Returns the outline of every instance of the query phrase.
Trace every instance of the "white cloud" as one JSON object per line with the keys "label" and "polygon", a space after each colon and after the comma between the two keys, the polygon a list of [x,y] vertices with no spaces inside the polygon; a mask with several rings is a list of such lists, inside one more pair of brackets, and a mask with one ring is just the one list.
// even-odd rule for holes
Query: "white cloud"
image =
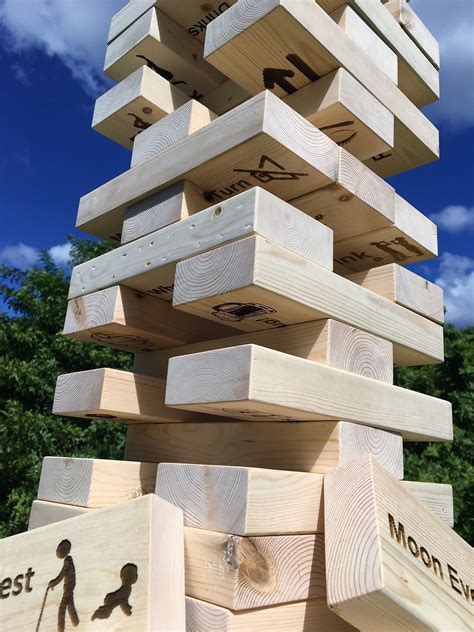
{"label": "white cloud", "polygon": [[64,266],[68,264],[70,259],[72,245],[68,242],[62,245],[58,245],[51,247],[48,251],[48,253],[56,264],[56,265],[60,266]]}
{"label": "white cloud", "polygon": [[21,268],[24,268],[32,265],[38,260],[38,250],[21,242],[15,245],[8,245],[0,249],[0,262]]}
{"label": "white cloud", "polygon": [[430,215],[430,218],[442,228],[449,232],[455,233],[456,232],[474,230],[474,207],[468,207],[461,205],[452,205],[445,207],[442,211]]}
{"label": "white cloud", "polygon": [[21,83],[27,87],[31,85],[31,82],[24,68],[18,63],[14,63],[11,67],[12,73],[19,83]]}
{"label": "white cloud", "polygon": [[80,82],[88,93],[95,96],[109,84],[102,73],[108,31],[111,17],[125,4],[125,0],[0,0],[0,22],[5,28],[7,37],[2,37],[5,50],[17,53],[40,50],[50,56],[57,56]]}
{"label": "white cloud", "polygon": [[[0,262],[23,269],[34,265],[38,262],[40,253],[39,249],[32,247],[21,242],[14,245],[6,245],[0,249]],[[71,243],[66,243],[51,247],[47,252],[57,266],[68,266],[71,250]]]}
{"label": "white cloud", "polygon": [[435,282],[439,285],[444,288],[444,294],[446,310],[446,321],[457,326],[470,326],[474,325],[474,260],[468,257],[455,255],[450,253],[444,253],[440,260],[438,277]]}
{"label": "white cloud", "polygon": [[441,62],[441,98],[438,103],[428,108],[429,115],[438,123],[442,121],[449,124],[453,129],[460,129],[474,125],[474,0],[411,0],[411,6],[438,40],[440,44]]}

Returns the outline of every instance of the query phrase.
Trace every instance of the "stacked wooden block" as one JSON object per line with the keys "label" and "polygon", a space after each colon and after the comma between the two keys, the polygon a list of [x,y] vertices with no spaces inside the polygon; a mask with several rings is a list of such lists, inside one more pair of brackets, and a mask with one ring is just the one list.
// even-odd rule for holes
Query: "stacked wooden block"
{"label": "stacked wooden block", "polygon": [[471,548],[454,533],[451,486],[403,481],[402,440],[447,441],[453,439],[450,403],[393,386],[393,368],[443,362],[443,299],[441,289],[401,266],[437,256],[437,227],[382,179],[437,159],[439,133],[418,108],[438,98],[439,53],[434,39],[404,0],[297,0],[232,0],[202,4],[195,0],[131,0],[112,20],[104,70],[119,83],[96,101],[93,127],[133,151],[130,170],[81,198],[76,226],[95,236],[120,243],[114,250],[73,269],[64,333],[70,337],[135,353],[134,373],[105,368],[59,376],[53,412],[71,417],[121,420],[128,425],[124,462],[46,457],[30,522],[30,531],[0,543],[1,580],[0,620],[6,629],[65,629],[229,631],[469,630],[472,599]]}

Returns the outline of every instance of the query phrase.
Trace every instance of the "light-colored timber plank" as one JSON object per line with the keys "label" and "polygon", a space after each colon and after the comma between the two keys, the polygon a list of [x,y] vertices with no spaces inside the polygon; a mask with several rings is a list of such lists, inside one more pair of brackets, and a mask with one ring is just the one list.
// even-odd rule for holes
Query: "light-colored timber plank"
{"label": "light-colored timber plank", "polygon": [[359,629],[380,632],[399,630],[410,632],[455,630],[460,632],[472,630],[472,548],[369,456],[362,458],[325,475],[326,566],[328,602],[334,612]]}
{"label": "light-colored timber plank", "polygon": [[131,167],[138,165],[154,156],[173,144],[197,131],[217,118],[217,115],[200,103],[194,99],[189,101],[151,126],[136,138],[133,148]]}
{"label": "light-colored timber plank", "polygon": [[190,182],[182,181],[128,208],[126,212],[122,230],[121,244],[125,244],[187,217],[208,207],[209,203],[205,198],[202,191]]}
{"label": "light-colored timber plank", "polygon": [[121,283],[132,288],[156,295],[166,300],[171,300],[175,274],[176,263],[181,260],[237,239],[254,234],[259,234],[331,270],[333,263],[333,236],[331,230],[301,213],[288,204],[262,189],[256,187],[231,199],[204,210],[187,219],[183,220],[74,268],[70,286],[70,299]]}
{"label": "light-colored timber plank", "polygon": [[82,507],[50,502],[40,500],[36,500],[32,504],[29,519],[28,530],[32,530],[38,528],[51,524],[87,513],[89,509]]}
{"label": "light-colored timber plank", "polygon": [[[287,0],[264,0],[255,4],[252,0],[242,0],[209,25],[206,40],[205,57],[215,66],[251,94],[257,94],[266,87],[283,97],[302,88],[321,76],[343,67],[395,115],[395,149],[370,160],[371,167],[378,173],[393,175],[437,159],[439,155],[439,136],[437,130],[410,100],[339,27],[313,0],[294,2]],[[437,72],[380,4],[382,14],[402,36],[406,37],[437,77]]]}
{"label": "light-colored timber plank", "polygon": [[266,330],[326,318],[332,318],[390,341],[394,344],[394,363],[401,365],[433,363],[443,361],[443,332],[441,326],[393,302],[342,277],[291,253],[259,237],[250,237],[178,263],[176,270],[173,305],[187,312],[246,331]]}
{"label": "light-colored timber plank", "polygon": [[342,273],[346,269],[359,270],[378,266],[393,262],[402,261],[407,264],[416,262],[436,256],[438,251],[437,228],[433,222],[396,193],[394,189],[362,163],[344,149],[340,147],[339,167],[337,181],[321,189],[291,200],[291,204],[325,224],[334,231],[335,271]]}
{"label": "light-colored timber plank", "polygon": [[91,459],[54,457],[44,457],[37,496],[40,500],[92,508],[105,508],[153,492],[155,485],[157,465],[152,463]]}
{"label": "light-colored timber plank", "polygon": [[315,599],[304,602],[298,602],[248,611],[232,611],[210,603],[190,597],[186,597],[186,620],[187,632],[250,632],[300,632],[306,632],[310,630],[314,632],[355,632],[354,628],[332,613],[328,608],[325,598]]}
{"label": "light-colored timber plank", "polygon": [[344,147],[361,161],[389,151],[394,147],[394,116],[385,106],[343,68],[339,69],[307,85],[284,99],[286,103],[310,122],[323,131],[340,146]]}
{"label": "light-colored timber plank", "polygon": [[177,2],[173,0],[130,0],[118,13],[113,16],[108,37],[108,44],[112,41],[147,11],[153,7],[159,8],[161,12],[167,15],[195,38],[203,42],[207,25],[238,0],[228,0],[224,2],[214,0],[204,3],[200,0],[186,0],[186,2]]}
{"label": "light-colored timber plank", "polygon": [[323,500],[323,475],[264,469],[221,466],[173,464],[159,464],[155,492],[159,496],[182,509],[186,526],[243,536],[318,533],[324,531]]}
{"label": "light-colored timber plank", "polygon": [[115,286],[83,296],[69,301],[63,333],[67,337],[136,353],[152,352],[159,349],[211,339],[233,335],[236,331],[224,325],[219,327],[202,318],[198,318],[173,309],[168,302],[123,286]]}
{"label": "light-colored timber plank", "polygon": [[161,119],[183,105],[188,101],[188,96],[177,87],[173,85],[148,67],[142,66],[136,70],[129,76],[97,99],[94,110],[92,125],[94,130],[129,149],[133,147],[135,142],[142,132]]}
{"label": "light-colored timber plank", "polygon": [[113,80],[120,81],[142,66],[146,65],[170,82],[177,86],[191,98],[198,98],[225,82],[226,78],[203,59],[203,51],[202,44],[196,41],[177,24],[157,9],[151,8],[111,43],[107,47],[104,70]]}
{"label": "light-colored timber plank", "polygon": [[129,423],[150,423],[195,422],[202,420],[204,415],[197,415],[171,409],[165,405],[165,380],[114,369],[104,368],[60,375],[57,380],[52,414],[74,417],[119,420]]}
{"label": "light-colored timber plank", "polygon": [[411,271],[397,264],[389,264],[384,266],[347,275],[348,279],[409,309],[430,319],[442,324],[444,319],[443,289]]}
{"label": "light-colored timber plank", "polygon": [[102,631],[121,630],[147,632],[185,632],[183,521],[181,510],[151,494],[123,505],[100,511],[95,511],[8,538],[0,541],[0,575],[1,580],[0,627],[6,632],[25,630],[71,630],[71,626]]}
{"label": "light-colored timber plank", "polygon": [[256,344],[354,373],[389,383],[393,383],[393,346],[389,342],[333,320],[329,319],[285,327],[270,331],[256,332],[194,344],[175,347],[152,353],[142,353],[135,357],[134,372],[166,378],[169,358],[221,348],[231,347],[241,344]]}
{"label": "light-colored timber plank", "polygon": [[292,421],[343,419],[401,433],[406,438],[412,440],[452,440],[452,414],[449,402],[373,380],[256,345],[244,345],[236,347],[172,358],[169,363],[165,402],[169,406],[206,413],[214,413],[235,418],[269,420],[276,419]]}
{"label": "light-colored timber plank", "polygon": [[439,43],[406,0],[390,0],[384,3],[385,8],[389,11],[407,33],[436,68],[439,70],[440,66],[440,52]]}
{"label": "light-colored timber plank", "polygon": [[267,90],[239,106],[188,137],[178,142],[151,159],[112,180],[81,199],[76,224],[81,229],[106,238],[120,230],[125,208],[183,179],[187,179],[209,193],[209,200],[221,201],[257,185],[284,199],[294,198],[336,181],[339,153],[336,143]]}
{"label": "light-colored timber plank", "polygon": [[129,460],[241,466],[320,473],[324,473],[363,454],[372,454],[397,478],[403,478],[403,454],[401,437],[397,434],[383,431],[376,428],[343,422],[319,422],[289,423],[266,421],[261,423],[256,416],[255,421],[226,423],[214,422],[171,424],[128,426],[125,453],[125,458]]}
{"label": "light-colored timber plank", "polygon": [[318,598],[325,596],[324,545],[324,536],[320,534],[244,537],[185,527],[185,574],[187,595],[235,610],[246,610],[265,606]]}
{"label": "light-colored timber plank", "polygon": [[[351,6],[385,42],[397,54],[399,62],[398,73],[398,84],[400,88],[416,106],[421,106],[433,102],[439,98],[439,74],[407,33],[404,32],[390,16],[381,2],[368,0],[349,0]],[[331,12],[346,4],[348,0],[315,0],[326,11]]]}
{"label": "light-colored timber plank", "polygon": [[381,70],[396,84],[398,83],[398,60],[397,56],[359,15],[348,5],[343,5],[330,14],[333,19],[338,25],[347,35],[371,60],[377,67]]}
{"label": "light-colored timber plank", "polygon": [[454,523],[453,490],[451,485],[425,482],[407,481],[402,481],[402,485],[413,495],[426,505],[435,514],[443,521],[449,525],[447,526],[453,527]]}

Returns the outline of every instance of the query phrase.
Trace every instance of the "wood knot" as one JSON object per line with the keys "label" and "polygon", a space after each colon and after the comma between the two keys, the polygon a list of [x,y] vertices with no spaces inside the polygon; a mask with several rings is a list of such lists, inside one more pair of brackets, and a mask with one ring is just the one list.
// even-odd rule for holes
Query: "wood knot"
{"label": "wood knot", "polygon": [[243,579],[247,580],[252,584],[262,588],[271,588],[274,583],[272,576],[271,570],[264,556],[258,549],[254,542],[248,538],[243,538],[236,536],[230,536],[227,542],[224,554],[224,561],[231,569],[239,572]]}

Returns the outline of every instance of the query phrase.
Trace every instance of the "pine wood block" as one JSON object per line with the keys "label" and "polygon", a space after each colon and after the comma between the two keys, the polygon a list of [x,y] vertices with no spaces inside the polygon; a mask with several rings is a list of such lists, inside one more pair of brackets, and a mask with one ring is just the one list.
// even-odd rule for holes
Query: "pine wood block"
{"label": "pine wood block", "polygon": [[336,321],[329,319],[266,331],[245,334],[189,345],[183,345],[153,353],[143,353],[135,357],[134,372],[166,378],[169,359],[173,357],[192,354],[215,349],[231,347],[241,344],[256,344],[354,373],[389,383],[393,383],[393,347],[391,343]]}
{"label": "pine wood block", "polygon": [[325,480],[326,563],[328,603],[335,613],[359,629],[381,632],[397,630],[411,631],[446,630],[467,631],[472,629],[472,548],[402,486],[387,472],[369,457],[363,457],[326,475]]}
{"label": "pine wood block", "polygon": [[207,192],[209,201],[222,201],[258,185],[280,198],[288,200],[322,187],[336,180],[339,154],[337,145],[322,132],[269,92],[265,92],[249,100],[178,143],[169,147],[156,156],[119,176],[82,198],[78,210],[77,227],[100,237],[108,238],[120,231],[124,213],[126,208],[181,180],[188,180]]}
{"label": "pine wood block", "polygon": [[120,35],[107,47],[104,70],[114,81],[121,81],[141,66],[146,65],[168,81],[177,86],[191,98],[198,98],[225,82],[226,78],[203,59],[203,45],[196,41],[177,24],[167,16],[155,8],[151,8]]}
{"label": "pine wood block", "polygon": [[0,626],[4,632],[22,630],[70,630],[71,626],[97,630],[124,630],[150,632],[185,632],[183,529],[182,511],[151,494],[117,507],[90,513],[4,539],[0,543],[0,575],[1,579]]}
{"label": "pine wood block", "polygon": [[125,453],[125,459],[155,462],[167,462],[251,467],[319,473],[324,473],[361,455],[371,453],[397,478],[403,478],[403,458],[402,441],[400,435],[371,427],[343,422],[321,422],[289,423],[269,421],[261,422],[256,415],[253,421],[228,423],[210,422],[152,425],[128,426]]}
{"label": "pine wood block", "polygon": [[118,13],[113,16],[108,37],[108,44],[112,41],[149,9],[155,7],[168,16],[199,41],[204,42],[206,26],[238,0],[228,0],[224,2],[214,0],[204,3],[200,0],[188,0],[184,3],[173,0],[130,0]]}
{"label": "pine wood block", "polygon": [[420,501],[426,505],[436,516],[451,527],[453,527],[454,523],[453,491],[451,485],[425,482],[407,481],[401,481],[402,485],[406,489]]}
{"label": "pine wood block", "polygon": [[[437,159],[439,155],[439,136],[437,130],[403,92],[393,82],[340,28],[313,0],[294,2],[290,0],[266,0],[256,3],[251,0],[242,0],[209,25],[206,37],[205,58],[250,94],[256,94],[266,87],[282,97],[295,92],[315,80],[341,67],[345,69],[395,115],[395,147],[390,152],[375,156],[369,160],[372,168],[378,173],[393,175]],[[380,6],[383,16],[406,37],[385,9]],[[439,80],[436,71],[418,50],[426,63]],[[418,49],[408,37],[408,42]]]}
{"label": "pine wood block", "polygon": [[[398,56],[398,84],[400,88],[414,104],[420,107],[439,99],[439,74],[407,33],[402,30],[390,16],[382,3],[377,1],[373,2],[365,0],[349,0],[350,5],[368,24]],[[320,7],[330,13],[347,4],[347,0],[316,0]]]}
{"label": "pine wood block", "polygon": [[148,67],[141,66],[125,79],[97,99],[95,105],[92,124],[94,130],[125,147],[131,149],[139,135],[153,124],[184,104],[188,99],[187,95]]}
{"label": "pine wood block", "polygon": [[209,202],[206,201],[201,190],[190,182],[182,181],[128,208],[126,212],[122,230],[121,243],[125,244],[144,236],[196,213],[209,206]]}
{"label": "pine wood block", "polygon": [[224,325],[220,327],[203,319],[174,310],[168,302],[123,286],[114,286],[107,289],[80,297],[69,301],[63,332],[67,337],[136,353],[151,352],[159,349],[236,334],[234,330]]}
{"label": "pine wood block", "polygon": [[443,289],[411,271],[396,264],[389,264],[376,268],[346,275],[348,279],[355,283],[421,315],[441,324],[444,322],[444,312]]}
{"label": "pine wood block", "polygon": [[251,237],[179,263],[176,269],[173,303],[178,309],[246,331],[268,330],[324,318],[332,318],[382,338],[393,343],[395,364],[402,365],[433,363],[443,361],[443,330],[439,325],[391,301],[344,278],[270,243],[259,237]]}
{"label": "pine wood block", "polygon": [[144,162],[180,140],[199,130],[217,118],[218,116],[199,102],[193,99],[179,107],[175,111],[170,113],[150,127],[136,139],[133,148],[131,167],[133,167]]}
{"label": "pine wood block", "polygon": [[341,67],[339,69],[307,85],[284,99],[288,105],[327,135],[339,145],[344,147],[361,161],[391,150],[394,146],[394,115],[360,83]]}
{"label": "pine wood block", "polygon": [[347,35],[371,60],[377,67],[381,70],[396,84],[398,83],[398,59],[396,54],[383,41],[361,17],[352,9],[350,5],[346,4],[337,9],[330,14],[333,19],[338,25]]}
{"label": "pine wood block", "polygon": [[244,610],[285,603],[319,598],[325,596],[324,536],[320,534],[245,537],[185,527],[185,563],[186,595],[207,601],[234,610]]}
{"label": "pine wood block", "polygon": [[153,294],[167,300],[171,300],[174,283],[176,264],[181,260],[209,250],[223,244],[254,234],[258,234],[331,270],[333,263],[332,231],[261,188],[256,187],[231,199],[208,208],[192,216],[78,266],[73,269],[70,287],[70,298],[76,298],[120,283],[137,290]]}
{"label": "pine wood block", "polygon": [[387,264],[391,262],[398,262],[407,265],[435,257],[438,253],[437,226],[400,196],[395,195],[395,217],[393,225],[364,234],[360,234],[337,242],[334,246],[335,256],[335,270],[344,275],[344,267],[356,271]]}
{"label": "pine wood block", "polygon": [[186,596],[186,620],[187,632],[250,632],[294,632],[304,632],[310,630],[317,632],[355,632],[354,628],[335,615],[331,613],[324,598],[314,599],[304,602],[297,602],[247,611],[234,611],[203,601]]}
{"label": "pine wood block", "polygon": [[90,508],[105,508],[153,492],[156,479],[157,465],[153,463],[133,462],[79,458],[45,457],[43,462],[37,497],[41,500]]}
{"label": "pine wood block", "polygon": [[169,363],[165,402],[168,406],[205,413],[214,413],[234,418],[249,419],[298,421],[342,419],[402,433],[405,438],[412,440],[452,440],[452,423],[451,404],[445,401],[279,352],[254,345],[242,346],[172,358]]}
{"label": "pine wood block", "polygon": [[84,514],[89,512],[90,510],[84,507],[50,502],[39,500],[35,500],[32,504],[30,514],[28,530],[31,530],[48,525]]}
{"label": "pine wood block", "polygon": [[243,536],[250,536],[314,533],[324,532],[324,518],[322,510],[323,475],[276,470],[203,465],[159,464],[155,492],[159,496],[182,509],[186,526]]}
{"label": "pine wood block", "polygon": [[440,67],[440,56],[439,43],[406,0],[388,0],[383,6],[387,9],[435,67],[438,71]]}
{"label": "pine wood block", "polygon": [[124,421],[128,423],[159,423],[200,421],[204,416],[177,412],[169,408],[164,404],[165,392],[165,380],[114,369],[105,368],[60,375],[57,380],[52,414],[58,415],[83,418],[94,418]]}

